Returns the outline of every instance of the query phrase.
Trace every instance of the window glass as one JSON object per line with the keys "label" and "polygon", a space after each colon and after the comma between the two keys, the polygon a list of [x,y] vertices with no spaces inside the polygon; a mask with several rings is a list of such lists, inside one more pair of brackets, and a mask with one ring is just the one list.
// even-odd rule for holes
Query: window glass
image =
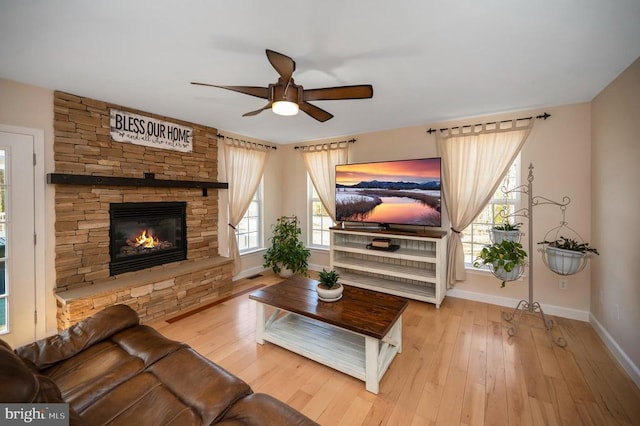
{"label": "window glass", "polygon": [[239,251],[242,253],[260,249],[262,245],[262,182],[261,182],[251,202],[247,211],[238,225],[236,231]]}
{"label": "window glass", "polygon": [[6,205],[7,191],[5,179],[5,150],[0,150],[0,333],[8,331],[7,327],[8,321],[7,300],[6,275],[6,269],[5,265],[6,259],[6,225],[7,221],[6,212]]}
{"label": "window glass", "polygon": [[330,235],[329,228],[334,225],[331,218],[327,213],[312,183],[310,178],[308,178],[308,189],[310,208],[310,218],[309,222],[310,226],[310,245],[318,247],[329,248],[330,244]]}
{"label": "window glass", "polygon": [[[510,168],[502,182],[487,205],[475,219],[466,229],[462,231],[462,242],[463,246],[465,263],[466,267],[472,268],[472,262],[479,254],[483,246],[491,244],[490,231],[493,225],[503,223],[506,219],[503,217],[514,213],[517,209],[519,198],[518,193],[511,192],[505,196],[503,189],[510,190],[520,185],[520,156],[518,156]],[[512,218],[508,220],[512,223],[519,222],[518,218]]]}

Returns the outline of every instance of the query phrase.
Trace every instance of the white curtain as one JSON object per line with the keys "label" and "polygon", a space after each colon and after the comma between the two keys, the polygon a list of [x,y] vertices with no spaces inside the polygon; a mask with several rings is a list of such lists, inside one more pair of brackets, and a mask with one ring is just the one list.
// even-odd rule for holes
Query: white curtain
{"label": "white curtain", "polygon": [[335,223],[335,165],[347,164],[348,158],[348,142],[340,142],[300,147],[300,148],[307,172],[308,172],[313,184],[326,211]]}
{"label": "white curtain", "polygon": [[271,148],[263,145],[227,137],[224,144],[226,180],[229,186],[228,193],[229,225],[233,230],[229,239],[231,257],[234,262],[234,276],[241,271],[241,261],[235,233],[236,228],[246,212],[257,189],[264,172],[265,165]]}
{"label": "white curtain", "polygon": [[463,249],[460,232],[469,226],[490,200],[503,178],[524,144],[533,126],[534,119],[469,126],[444,130],[436,133],[436,145],[442,160],[442,186],[451,224],[451,233],[448,246],[448,255],[447,278],[449,287],[466,278]]}

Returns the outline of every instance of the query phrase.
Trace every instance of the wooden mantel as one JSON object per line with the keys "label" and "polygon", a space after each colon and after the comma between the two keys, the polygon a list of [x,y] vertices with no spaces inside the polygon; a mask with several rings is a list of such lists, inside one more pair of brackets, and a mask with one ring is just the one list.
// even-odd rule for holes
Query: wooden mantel
{"label": "wooden mantel", "polygon": [[155,179],[154,174],[145,174],[144,178],[85,175],[62,173],[49,173],[47,176],[47,183],[52,184],[85,185],[117,186],[154,187],[177,188],[201,188],[203,192],[203,196],[207,196],[207,189],[228,189],[228,183],[222,182],[214,182],[166,179]]}

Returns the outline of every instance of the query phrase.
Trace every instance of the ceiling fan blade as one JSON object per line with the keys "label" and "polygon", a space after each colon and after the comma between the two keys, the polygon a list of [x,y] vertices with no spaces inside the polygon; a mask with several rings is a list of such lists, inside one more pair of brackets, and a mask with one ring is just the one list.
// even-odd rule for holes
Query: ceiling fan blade
{"label": "ceiling fan blade", "polygon": [[351,86],[345,86],[325,88],[304,90],[303,97],[304,101],[319,100],[330,100],[353,99],[360,99],[371,98],[373,95],[373,90],[372,85],[355,85]]}
{"label": "ceiling fan blade", "polygon": [[191,84],[205,86],[220,88],[245,94],[253,96],[264,99],[269,99],[269,89],[265,87],[247,86],[227,86],[207,84],[205,83],[191,82]]}
{"label": "ceiling fan blade", "polygon": [[295,61],[290,57],[266,48],[266,54],[269,61],[281,77],[285,84],[289,82],[296,67]]}
{"label": "ceiling fan blade", "polygon": [[326,111],[320,108],[305,101],[304,101],[299,104],[299,108],[313,118],[321,122],[325,122],[333,117],[333,115]]}
{"label": "ceiling fan blade", "polygon": [[242,115],[244,117],[250,116],[254,116],[265,110],[270,109],[272,105],[272,102],[269,102],[268,104],[263,107],[259,109],[254,111],[248,112]]}

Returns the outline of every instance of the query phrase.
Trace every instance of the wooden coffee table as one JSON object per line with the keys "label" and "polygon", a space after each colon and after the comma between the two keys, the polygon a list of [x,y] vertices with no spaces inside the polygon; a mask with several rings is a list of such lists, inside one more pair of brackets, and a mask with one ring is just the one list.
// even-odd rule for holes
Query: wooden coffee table
{"label": "wooden coffee table", "polygon": [[[396,354],[402,351],[402,314],[408,304],[407,299],[391,295],[345,285],[342,299],[335,302],[323,302],[319,300],[315,289],[318,281],[298,276],[294,276],[276,284],[251,293],[249,297],[257,302],[256,342],[262,344],[267,341],[364,381],[369,392],[378,393],[380,381]],[[267,307],[271,307],[273,311],[267,319]]]}

